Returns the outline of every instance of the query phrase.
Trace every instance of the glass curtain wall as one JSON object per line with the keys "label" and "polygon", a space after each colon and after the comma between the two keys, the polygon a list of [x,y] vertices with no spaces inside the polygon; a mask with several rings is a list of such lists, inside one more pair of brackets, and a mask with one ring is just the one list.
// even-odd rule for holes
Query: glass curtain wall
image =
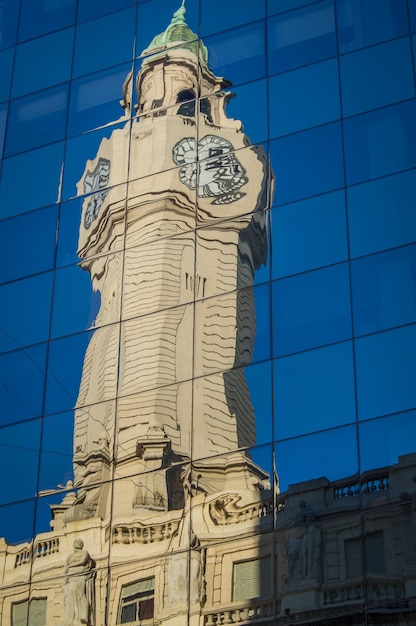
{"label": "glass curtain wall", "polygon": [[4,626],[152,624],[268,624],[411,625],[416,617],[416,0],[256,0],[37,0],[0,1],[0,466],[0,611]]}

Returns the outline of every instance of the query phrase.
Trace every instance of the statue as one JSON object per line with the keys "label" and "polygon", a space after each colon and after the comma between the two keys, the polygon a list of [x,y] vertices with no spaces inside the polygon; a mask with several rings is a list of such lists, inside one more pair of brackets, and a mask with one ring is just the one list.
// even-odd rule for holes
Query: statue
{"label": "statue", "polygon": [[289,531],[287,541],[285,547],[285,551],[287,558],[287,572],[288,582],[298,579],[304,579],[308,578],[320,582],[321,572],[321,531],[320,526],[316,517],[303,500],[299,503],[300,511],[295,520],[293,528]]}
{"label": "statue", "polygon": [[64,571],[65,576],[64,589],[64,626],[80,626],[84,625],[89,626],[93,626],[94,600],[94,568],[95,564],[87,550],[83,549],[84,543],[80,538],[74,541],[74,551],[66,560]]}

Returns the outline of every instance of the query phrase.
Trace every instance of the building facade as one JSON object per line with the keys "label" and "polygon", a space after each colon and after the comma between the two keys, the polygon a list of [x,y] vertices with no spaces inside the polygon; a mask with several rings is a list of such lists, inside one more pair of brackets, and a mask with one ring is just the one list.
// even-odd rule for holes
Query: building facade
{"label": "building facade", "polygon": [[3,626],[112,626],[118,624],[217,626],[223,624],[411,625],[416,621],[416,210],[415,0],[263,0],[259,2],[206,0],[4,0],[0,6],[0,177],[1,299],[0,322],[0,481],[0,613]]}

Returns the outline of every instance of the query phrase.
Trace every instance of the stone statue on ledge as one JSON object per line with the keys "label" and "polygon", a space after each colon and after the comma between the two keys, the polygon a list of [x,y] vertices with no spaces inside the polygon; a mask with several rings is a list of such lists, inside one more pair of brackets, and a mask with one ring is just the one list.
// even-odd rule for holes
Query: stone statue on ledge
{"label": "stone statue on ledge", "polygon": [[65,576],[64,589],[64,626],[93,626],[94,619],[94,577],[95,573],[94,568],[95,564],[87,550],[84,549],[84,543],[80,538],[74,541],[74,551],[66,560],[64,571]]}

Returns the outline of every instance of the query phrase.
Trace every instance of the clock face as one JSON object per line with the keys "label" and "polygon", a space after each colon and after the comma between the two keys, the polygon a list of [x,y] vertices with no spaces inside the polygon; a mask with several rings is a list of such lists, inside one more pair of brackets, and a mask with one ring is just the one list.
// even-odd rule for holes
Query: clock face
{"label": "clock face", "polygon": [[191,189],[197,188],[198,197],[216,197],[211,204],[224,204],[234,202],[246,194],[236,191],[248,182],[245,170],[237,159],[231,142],[223,138],[213,135],[206,135],[197,144],[195,138],[189,137],[181,139],[174,147],[172,153],[174,163],[180,166],[179,175],[180,181]]}
{"label": "clock face", "polygon": [[87,171],[84,180],[84,193],[93,193],[87,205],[84,217],[84,225],[86,229],[89,229],[93,221],[98,217],[99,211],[108,193],[108,189],[102,189],[108,186],[111,164],[108,159],[100,158],[93,172]]}

